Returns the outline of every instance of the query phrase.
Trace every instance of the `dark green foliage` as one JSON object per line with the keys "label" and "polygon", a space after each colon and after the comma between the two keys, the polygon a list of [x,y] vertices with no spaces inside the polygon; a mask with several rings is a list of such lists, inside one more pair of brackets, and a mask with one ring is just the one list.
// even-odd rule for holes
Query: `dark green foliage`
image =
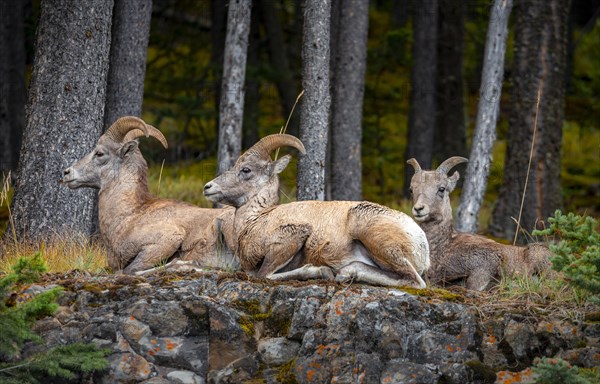
{"label": "dark green foliage", "polygon": [[590,370],[583,370],[577,367],[571,365],[567,362],[561,359],[552,359],[542,358],[533,368],[534,372],[539,375],[536,379],[536,384],[589,384],[596,383],[599,378],[597,372],[587,372]]}
{"label": "dark green foliage", "polygon": [[24,360],[19,355],[26,341],[41,343],[43,339],[31,330],[31,326],[37,319],[53,314],[58,306],[55,301],[62,291],[62,287],[53,288],[29,298],[20,296],[20,285],[35,282],[46,269],[45,263],[41,258],[40,253],[36,253],[32,258],[20,258],[12,268],[12,272],[0,280],[0,383],[38,383],[51,378],[72,379],[76,377],[78,373],[87,373],[106,368],[108,363],[105,357],[109,351],[98,349],[95,345],[78,343],[56,347],[46,352],[28,358]]}
{"label": "dark green foliage", "polygon": [[555,256],[551,258],[554,270],[563,272],[570,284],[586,291],[593,295],[592,300],[596,302],[600,301],[600,233],[596,230],[598,223],[597,219],[590,217],[582,217],[571,213],[564,215],[561,211],[557,210],[554,217],[548,218],[549,226],[546,230],[532,232],[534,236],[554,236],[562,241],[549,246]]}
{"label": "dark green foliage", "polygon": [[53,314],[57,307],[54,302],[60,293],[60,286],[37,295],[33,300],[26,301],[16,306],[17,294],[10,294],[10,289],[16,285],[30,283],[38,279],[41,273],[47,269],[38,252],[32,258],[20,258],[12,268],[12,273],[1,279],[0,284],[0,321],[0,354],[5,356],[12,357],[19,352],[26,341],[40,341],[39,337],[29,329],[33,322],[40,317]]}

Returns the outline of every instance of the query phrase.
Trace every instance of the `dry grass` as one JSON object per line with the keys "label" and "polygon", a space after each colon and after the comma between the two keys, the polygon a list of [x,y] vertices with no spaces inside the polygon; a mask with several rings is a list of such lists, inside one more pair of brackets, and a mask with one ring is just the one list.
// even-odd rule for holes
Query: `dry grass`
{"label": "dry grass", "polygon": [[0,259],[0,274],[9,272],[12,265],[21,257],[30,257],[38,251],[46,264],[49,272],[62,273],[75,270],[86,271],[92,274],[102,274],[106,273],[107,257],[105,249],[98,243],[90,240],[86,235],[73,235],[69,238],[62,238],[56,239],[48,243],[44,242],[36,244],[7,241],[0,242],[0,252],[3,256]]}
{"label": "dry grass", "polygon": [[[66,237],[59,237],[47,242],[35,243],[9,240],[6,236],[2,241],[2,228],[0,228],[0,274],[8,273],[15,262],[21,257],[29,257],[39,252],[42,258],[46,262],[49,272],[65,272],[75,270],[87,271],[94,274],[101,274],[106,272],[107,260],[106,250],[99,243],[82,234],[73,234]],[[10,205],[12,191],[9,174],[4,176],[0,193],[0,209],[6,213],[7,231],[12,239],[16,238]]]}
{"label": "dry grass", "polygon": [[569,285],[562,275],[553,271],[548,271],[540,276],[518,276],[504,277],[493,287],[489,291],[477,293],[470,292],[465,295],[471,297],[466,301],[477,307],[483,317],[495,316],[507,313],[519,313],[526,316],[567,319],[582,321],[591,314],[600,312],[600,307],[591,303],[587,293]]}

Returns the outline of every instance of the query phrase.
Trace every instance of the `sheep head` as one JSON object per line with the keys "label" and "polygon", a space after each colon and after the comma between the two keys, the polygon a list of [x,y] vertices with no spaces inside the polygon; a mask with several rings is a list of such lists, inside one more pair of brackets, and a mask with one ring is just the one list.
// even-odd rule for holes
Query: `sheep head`
{"label": "sheep head", "polygon": [[142,120],[133,116],[126,116],[118,119],[99,139],[94,149],[84,157],[65,170],[62,182],[71,189],[86,187],[100,189],[107,181],[124,177],[122,170],[131,159],[138,156],[143,160],[139,151],[137,138],[144,136],[157,138],[166,149],[168,145],[162,133],[157,129],[147,124]]}
{"label": "sheep head", "polygon": [[410,189],[413,200],[413,204],[412,213],[415,220],[419,222],[434,221],[440,221],[444,219],[452,219],[452,210],[450,204],[449,195],[454,189],[459,178],[459,172],[454,172],[453,176],[448,176],[448,172],[457,165],[469,161],[465,158],[456,156],[446,160],[434,171],[426,171],[422,170],[416,159],[412,158],[406,162],[414,168],[415,172],[411,180]]}
{"label": "sheep head", "polygon": [[269,157],[272,151],[280,147],[287,146],[295,148],[304,155],[305,149],[301,141],[295,137],[287,134],[273,134],[263,138],[239,157],[233,167],[206,184],[204,188],[204,195],[213,202],[239,207],[245,204],[259,193],[273,197],[278,195],[279,185],[279,175],[286,167],[291,159],[290,155],[286,155],[274,161]]}

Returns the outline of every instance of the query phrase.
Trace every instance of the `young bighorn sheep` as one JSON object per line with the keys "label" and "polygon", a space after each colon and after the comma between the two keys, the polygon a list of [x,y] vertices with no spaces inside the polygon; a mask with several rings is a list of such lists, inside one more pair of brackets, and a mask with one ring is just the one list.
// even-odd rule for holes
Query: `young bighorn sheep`
{"label": "young bighorn sheep", "polygon": [[369,202],[336,201],[332,202],[312,201],[302,201],[279,205],[279,175],[289,163],[291,157],[287,155],[275,161],[271,160],[270,153],[277,148],[285,146],[293,147],[304,154],[305,150],[301,141],[291,135],[277,134],[263,138],[240,157],[232,168],[205,185],[204,194],[210,201],[235,206],[234,230],[238,238],[237,253],[243,270],[259,277],[279,280],[323,278],[342,282],[357,281],[378,285],[391,286],[406,285],[424,288],[426,284],[420,275],[429,268],[429,251],[425,234],[410,217],[400,212]]}
{"label": "young bighorn sheep", "polygon": [[452,224],[452,209],[448,195],[454,190],[460,174],[456,171],[452,176],[448,176],[448,172],[457,165],[469,161],[465,158],[456,156],[446,160],[434,171],[424,171],[414,158],[407,161],[415,170],[410,187],[413,199],[412,215],[425,232],[428,238],[431,255],[431,268],[428,273],[431,283],[436,284],[466,278],[466,287],[475,290],[484,290],[492,280],[496,279],[504,273],[511,274],[530,274],[542,272],[550,266],[548,248],[539,244],[533,244],[523,247],[501,244],[480,235],[456,232]]}
{"label": "young bighorn sheep", "polygon": [[[200,267],[223,268],[237,268],[239,264],[227,248],[233,246],[233,209],[214,209],[202,208],[180,201],[155,198],[150,193],[147,184],[147,164],[138,147],[137,138],[143,136],[156,138],[166,149],[167,141],[160,131],[136,117],[128,116],[119,119],[100,137],[94,149],[86,156],[64,171],[63,183],[72,189],[86,187],[99,189],[98,202],[99,230],[109,252],[108,264],[111,269],[131,273],[149,269],[160,263],[173,259],[196,261]],[[225,246],[220,238],[220,233],[224,234]]]}

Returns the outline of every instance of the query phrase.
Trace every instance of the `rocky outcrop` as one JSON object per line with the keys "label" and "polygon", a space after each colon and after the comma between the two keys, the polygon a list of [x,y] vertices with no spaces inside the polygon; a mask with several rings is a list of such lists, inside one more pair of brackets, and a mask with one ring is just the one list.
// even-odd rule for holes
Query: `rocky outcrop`
{"label": "rocky outcrop", "polygon": [[541,320],[522,315],[509,313],[483,318],[475,307],[438,297],[407,294],[401,290],[360,285],[345,286],[321,282],[291,283],[286,284],[250,280],[243,274],[208,273],[191,275],[172,275],[148,277],[114,276],[77,278],[47,278],[48,282],[66,287],[55,316],[38,321],[36,328],[50,346],[81,341],[91,342],[111,350],[109,370],[98,373],[92,378],[95,383],[447,383],[482,383],[495,381],[497,372],[508,369],[518,371],[530,366],[535,357],[546,356],[562,357],[575,365],[588,367],[600,364],[600,328],[599,324],[561,320]]}

